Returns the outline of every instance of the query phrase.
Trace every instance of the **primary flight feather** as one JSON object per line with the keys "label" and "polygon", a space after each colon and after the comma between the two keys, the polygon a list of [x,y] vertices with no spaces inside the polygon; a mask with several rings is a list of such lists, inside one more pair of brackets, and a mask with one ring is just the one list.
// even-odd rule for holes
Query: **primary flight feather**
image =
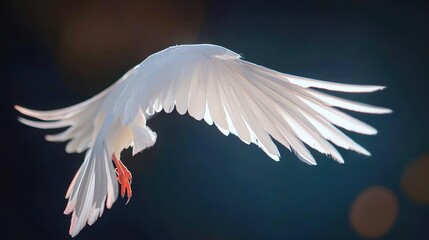
{"label": "primary flight feather", "polygon": [[371,155],[368,151],[343,133],[337,127],[362,134],[373,135],[377,133],[376,129],[361,121],[342,112],[338,108],[367,113],[378,114],[391,113],[389,109],[369,105],[340,98],[315,90],[315,88],[343,92],[373,92],[385,88],[380,86],[355,85],[327,82],[285,74],[242,60],[240,55],[220,46],[206,44],[174,46],[154,54],[130,70],[113,85],[89,100],[70,107],[49,111],[38,111],[16,106],[17,110],[25,115],[42,121],[19,118],[20,122],[36,128],[47,129],[69,127],[64,131],[54,135],[46,135],[46,141],[68,141],[65,151],[69,153],[86,151],[85,159],[71,183],[66,195],[68,202],[64,214],[72,214],[69,234],[75,237],[87,223],[91,226],[103,213],[105,205],[109,209],[116,200],[119,190],[122,197],[131,197],[131,174],[118,157],[123,149],[132,146],[135,154],[155,144],[157,135],[146,124],[148,119],[156,113],[163,110],[169,114],[175,108],[181,114],[187,113],[197,120],[203,119],[210,125],[214,124],[224,135],[234,134],[247,144],[253,143],[257,145],[272,159],[279,160],[280,154],[272,138],[295,153],[299,159],[309,164],[315,165],[316,161],[303,143],[343,164],[344,160],[332,144],[366,155]]}

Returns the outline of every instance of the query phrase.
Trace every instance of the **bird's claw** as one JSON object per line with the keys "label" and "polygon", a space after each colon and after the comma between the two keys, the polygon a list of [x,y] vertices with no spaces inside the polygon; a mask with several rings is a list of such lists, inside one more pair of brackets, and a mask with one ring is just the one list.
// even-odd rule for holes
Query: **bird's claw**
{"label": "bird's claw", "polygon": [[126,192],[128,199],[126,203],[127,205],[132,195],[131,185],[132,181],[132,175],[131,173],[123,163],[113,154],[112,156],[113,162],[114,162],[116,167],[115,171],[117,175],[117,179],[121,186],[121,190],[120,193],[122,198],[124,197]]}

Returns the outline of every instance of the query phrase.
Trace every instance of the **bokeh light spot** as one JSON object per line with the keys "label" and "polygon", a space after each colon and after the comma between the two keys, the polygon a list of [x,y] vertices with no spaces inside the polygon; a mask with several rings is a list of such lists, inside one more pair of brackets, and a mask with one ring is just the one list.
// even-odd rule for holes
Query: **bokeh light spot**
{"label": "bokeh light spot", "polygon": [[398,204],[395,196],[392,191],[384,187],[378,186],[373,186],[364,191],[356,198],[351,207],[350,216],[351,225],[356,232],[363,237],[368,238],[375,238],[383,236],[391,229],[398,215]]}
{"label": "bokeh light spot", "polygon": [[178,44],[195,43],[198,37],[204,16],[204,0],[188,0],[183,2],[172,0],[146,1],[125,0],[123,1],[98,1],[80,2],[76,4],[70,4],[62,7],[63,11],[62,24],[59,34],[59,45],[57,51],[58,60],[63,73],[63,77],[69,87],[76,92],[89,95],[96,93],[115,81],[129,69],[138,64],[148,56],[170,46]]}
{"label": "bokeh light spot", "polygon": [[429,204],[429,154],[425,155],[414,161],[407,167],[403,175],[401,182],[401,187],[406,196],[415,201],[419,203]]}

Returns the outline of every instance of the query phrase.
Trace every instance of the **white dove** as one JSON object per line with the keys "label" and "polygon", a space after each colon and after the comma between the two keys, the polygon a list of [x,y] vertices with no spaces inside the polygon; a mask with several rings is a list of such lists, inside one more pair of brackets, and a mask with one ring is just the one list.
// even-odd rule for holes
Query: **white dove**
{"label": "white dove", "polygon": [[87,223],[91,226],[103,213],[105,204],[109,209],[118,197],[118,181],[121,186],[120,193],[122,197],[127,193],[128,201],[131,196],[131,174],[118,157],[123,149],[133,146],[133,155],[155,144],[157,136],[146,124],[150,117],[163,110],[167,113],[172,112],[175,106],[178,113],[183,115],[187,112],[197,120],[203,119],[210,125],[214,124],[225,135],[234,134],[247,144],[253,143],[257,145],[272,159],[279,160],[280,154],[272,138],[296,154],[298,158],[308,164],[316,165],[316,161],[303,143],[341,163],[343,158],[332,144],[370,156],[369,152],[343,133],[337,127],[362,134],[373,135],[378,132],[373,127],[342,112],[338,108],[367,113],[378,114],[391,113],[389,109],[369,105],[339,98],[313,89],[315,88],[343,92],[372,92],[385,88],[380,86],[370,86],[335,83],[305,78],[282,73],[243,60],[240,55],[223,47],[209,44],[173,46],[152,55],[130,70],[114,84],[102,92],[88,100],[70,107],[49,111],[37,111],[18,106],[14,106],[20,113],[43,121],[37,121],[21,118],[17,119],[25,125],[43,129],[68,128],[59,134],[45,136],[46,140],[56,142],[68,141],[65,151],[69,153],[86,151],[85,159],[74,177],[66,194],[68,201],[64,214],[72,214],[69,233],[72,237],[76,236]]}

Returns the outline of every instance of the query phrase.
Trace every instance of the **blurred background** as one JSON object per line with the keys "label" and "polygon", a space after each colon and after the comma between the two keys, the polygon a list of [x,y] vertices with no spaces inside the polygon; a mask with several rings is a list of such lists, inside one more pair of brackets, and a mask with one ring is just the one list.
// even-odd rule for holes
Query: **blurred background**
{"label": "blurred background", "polygon": [[384,91],[370,94],[335,94],[368,103],[393,108],[394,114],[379,116],[350,113],[379,129],[377,137],[347,133],[372,153],[372,158],[339,149],[347,163],[342,165],[312,150],[319,165],[311,167],[301,162],[284,147],[278,146],[283,158],[275,163],[254,145],[246,146],[236,136],[225,137],[214,127],[194,120],[186,115],[160,113],[147,124],[158,133],[157,145],[131,158],[131,150],[122,152],[122,159],[133,174],[133,197],[127,206],[124,199],[119,199],[93,226],[85,228],[75,239],[200,239],[207,240],[264,239],[429,239],[429,58],[429,4],[425,1],[319,1],[315,2],[253,1],[160,0],[156,1],[123,0],[119,1],[18,1],[1,2],[0,99],[1,114],[0,123],[0,212],[1,239],[68,239],[70,216],[62,215],[66,202],[64,195],[83,158],[83,154],[65,154],[65,143],[48,143],[44,141],[45,131],[29,128],[18,123],[13,105],[17,104],[36,109],[53,109],[68,106],[89,98],[114,82],[129,69],[153,53],[172,45],[191,43],[210,43],[223,46],[243,55],[244,59],[290,74],[338,82],[389,86]]}

